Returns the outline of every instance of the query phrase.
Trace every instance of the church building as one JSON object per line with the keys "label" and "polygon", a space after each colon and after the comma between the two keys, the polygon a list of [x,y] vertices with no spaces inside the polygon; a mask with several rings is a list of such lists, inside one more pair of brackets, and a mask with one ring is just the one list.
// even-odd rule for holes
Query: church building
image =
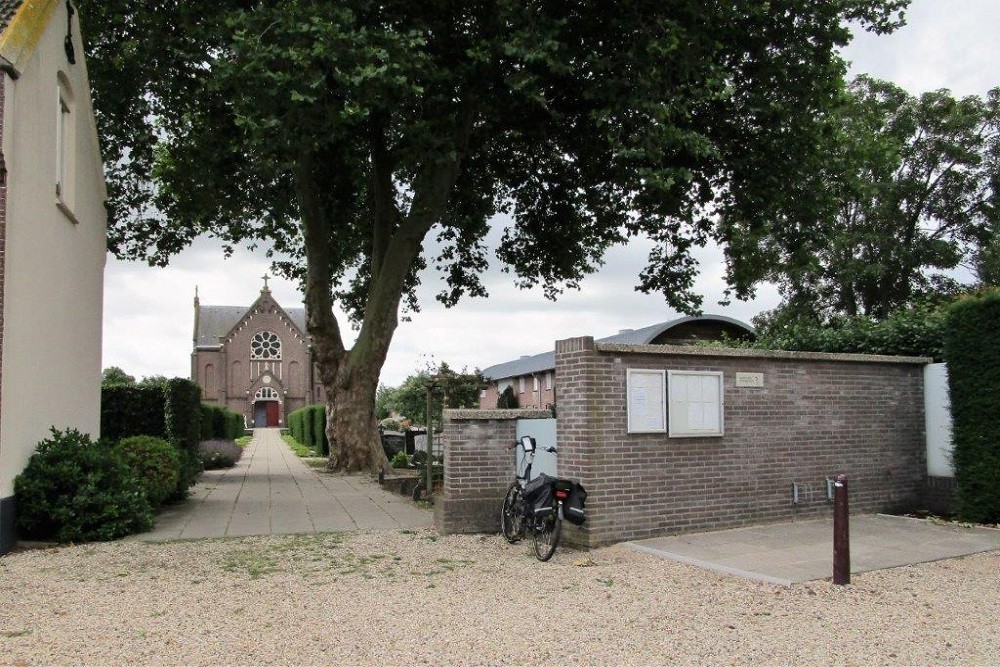
{"label": "church building", "polygon": [[243,414],[248,423],[254,426],[284,426],[287,414],[308,404],[323,403],[325,396],[313,361],[310,340],[306,333],[306,318],[304,308],[284,308],[275,301],[264,277],[264,286],[255,302],[248,307],[201,305],[196,291],[194,302],[195,315],[192,360],[192,378],[201,388],[205,404],[222,406]]}

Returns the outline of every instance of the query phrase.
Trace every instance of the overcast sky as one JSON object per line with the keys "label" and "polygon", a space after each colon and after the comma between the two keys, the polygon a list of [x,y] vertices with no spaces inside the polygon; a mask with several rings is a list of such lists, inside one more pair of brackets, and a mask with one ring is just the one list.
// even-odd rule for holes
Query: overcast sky
{"label": "overcast sky", "polygon": [[[425,273],[420,293],[423,310],[398,327],[382,375],[382,382],[393,386],[429,360],[446,361],[454,367],[482,367],[554,348],[553,341],[577,335],[603,336],[668,320],[677,314],[666,307],[663,298],[634,292],[637,275],[645,263],[649,246],[639,242],[609,252],[604,268],[584,281],[580,292],[568,292],[555,303],[545,300],[539,290],[517,291],[495,265],[485,278],[491,297],[464,301],[447,310],[432,298],[441,286],[432,270]],[[259,293],[270,264],[261,252],[240,251],[225,260],[218,244],[202,239],[163,269],[108,258],[105,276],[103,366],[115,365],[138,377],[151,375],[190,376],[193,320],[193,298],[197,285],[203,305],[249,305]],[[908,25],[891,36],[860,35],[845,52],[852,74],[868,73],[894,82],[915,94],[945,87],[957,95],[982,94],[1000,83],[1000,0],[915,0],[907,14]],[[761,288],[755,300],[718,306],[725,287],[720,250],[710,247],[699,254],[703,270],[696,288],[705,296],[704,311],[746,320],[778,303],[773,289]],[[293,283],[275,278],[269,284],[279,303],[287,307],[301,307],[302,295]]]}

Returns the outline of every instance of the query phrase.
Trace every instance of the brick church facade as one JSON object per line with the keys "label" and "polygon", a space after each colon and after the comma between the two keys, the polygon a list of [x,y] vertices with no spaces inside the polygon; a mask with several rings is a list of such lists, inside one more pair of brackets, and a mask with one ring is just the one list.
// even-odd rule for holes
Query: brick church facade
{"label": "brick church facade", "polygon": [[192,378],[201,387],[204,403],[228,408],[244,415],[248,423],[257,426],[284,426],[287,414],[306,405],[324,402],[325,396],[313,362],[310,340],[306,333],[305,312],[303,308],[283,308],[275,300],[266,284],[255,301],[250,307],[201,305],[197,293],[194,300],[195,315],[192,360]]}

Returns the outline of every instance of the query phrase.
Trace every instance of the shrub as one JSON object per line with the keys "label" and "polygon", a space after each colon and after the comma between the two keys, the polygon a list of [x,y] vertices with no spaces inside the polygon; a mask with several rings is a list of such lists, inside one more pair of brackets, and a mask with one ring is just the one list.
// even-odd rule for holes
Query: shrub
{"label": "shrub", "polygon": [[325,405],[320,404],[311,406],[314,428],[315,448],[318,454],[324,456],[329,455],[329,443],[326,434],[326,409]]}
{"label": "shrub", "polygon": [[409,466],[409,460],[405,452],[400,451],[395,454],[390,462],[391,467],[396,468],[405,468]]}
{"label": "shrub", "polygon": [[512,386],[508,385],[499,396],[497,402],[497,409],[515,409],[519,407],[519,402],[517,397],[515,394]]}
{"label": "shrub", "polygon": [[233,440],[244,435],[245,430],[243,416],[239,413],[224,407],[202,404],[200,410],[201,415],[200,436],[201,440],[222,439]]}
{"label": "shrub", "polygon": [[965,520],[986,523],[1000,523],[1000,335],[1000,290],[992,290],[957,302],[948,309],[944,340],[944,354],[948,369],[953,429],[957,514]]}
{"label": "shrub", "polygon": [[103,442],[93,442],[89,436],[71,428],[61,432],[52,428],[52,438],[41,441],[23,472],[15,478],[14,487],[18,507],[17,526],[20,533],[26,537],[67,542],[116,539],[125,535],[150,529],[153,524],[152,507],[143,489],[130,469],[112,449]]}
{"label": "shrub", "polygon": [[202,468],[198,447],[201,437],[201,391],[197,384],[189,380],[181,378],[173,378],[167,382],[164,391],[165,398],[164,417],[167,439],[178,449],[181,461],[181,471],[176,490],[172,497],[181,498],[186,496],[187,490],[195,481]]}
{"label": "shrub", "polygon": [[217,469],[233,467],[242,455],[244,449],[232,440],[215,439],[199,442],[200,459],[204,469]]}
{"label": "shrub", "polygon": [[412,457],[412,461],[414,465],[418,466],[426,464],[427,458],[427,453],[424,451],[415,451]]}
{"label": "shrub", "polygon": [[171,495],[177,486],[180,470],[180,458],[176,448],[163,439],[151,436],[133,436],[121,440],[114,447],[115,452],[130,468],[145,490],[148,500],[154,507],[158,506]]}

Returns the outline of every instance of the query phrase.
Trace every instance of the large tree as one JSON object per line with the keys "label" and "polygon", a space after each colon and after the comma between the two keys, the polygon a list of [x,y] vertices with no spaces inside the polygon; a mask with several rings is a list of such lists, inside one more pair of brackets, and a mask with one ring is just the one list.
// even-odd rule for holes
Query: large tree
{"label": "large tree", "polygon": [[[845,67],[836,50],[850,40],[847,20],[878,32],[896,28],[907,0],[785,0],[630,2],[488,0],[469,2],[374,0],[182,3],[79,0],[109,178],[112,248],[118,255],[162,264],[202,233],[234,245],[263,243],[292,258],[278,268],[304,282],[308,325],[328,403],[330,466],[350,470],[386,464],[377,440],[372,400],[402,304],[412,306],[419,271],[433,263],[446,279],[439,300],[451,306],[463,295],[481,296],[489,249],[526,285],[540,284],[551,298],[596,269],[606,248],[642,234],[657,242],[637,288],[664,293],[669,305],[691,312],[701,301],[691,290],[697,268],[689,250],[709,239],[717,211],[735,211],[751,225],[763,225],[787,206],[801,206],[785,189],[797,180],[799,158],[816,151],[815,122],[838,96]],[[332,308],[335,299],[360,328],[354,346],[347,350]],[[496,250],[484,247],[484,235],[499,219],[510,221]],[[422,252],[429,233],[443,250],[429,257]]]}
{"label": "large tree", "polygon": [[[896,85],[864,76],[855,80],[825,118],[822,136],[828,147],[822,153],[803,156],[802,169],[819,195],[814,217],[776,218],[772,229],[756,237],[757,246],[731,245],[730,250],[733,271],[747,286],[762,278],[774,280],[781,288],[784,299],[777,321],[805,316],[824,321],[836,316],[884,318],[894,311],[958,288],[961,268],[972,269],[984,283],[990,281],[1000,227],[1000,88],[992,89],[985,98],[972,96],[956,99],[946,89],[913,96]],[[734,235],[749,230],[754,221],[723,219]]]}

